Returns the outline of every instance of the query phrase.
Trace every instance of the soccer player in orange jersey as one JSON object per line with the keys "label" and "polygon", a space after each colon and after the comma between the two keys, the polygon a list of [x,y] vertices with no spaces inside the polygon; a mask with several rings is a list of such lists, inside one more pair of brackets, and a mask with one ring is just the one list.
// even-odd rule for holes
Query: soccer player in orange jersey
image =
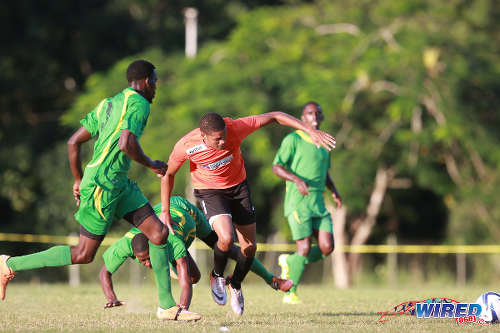
{"label": "soccer player in orange jersey", "polygon": [[[241,283],[251,267],[256,250],[256,221],[240,147],[242,141],[249,135],[261,127],[276,122],[282,125],[299,129],[307,133],[318,147],[322,146],[329,150],[335,147],[335,139],[329,134],[307,126],[301,121],[283,112],[270,112],[263,114],[236,119],[222,118],[218,113],[209,113],[200,118],[199,127],[191,131],[177,142],[169,158],[167,173],[162,178],[161,193],[162,207],[161,220],[170,227],[172,219],[169,212],[171,191],[173,187],[176,173],[185,161],[189,160],[191,177],[194,189],[194,194],[200,202],[202,209],[213,229],[217,234],[218,240],[214,248],[214,267],[210,275],[212,295],[218,305],[226,305],[226,282],[231,292],[231,307],[237,315],[243,314],[244,304]],[[241,249],[234,272],[228,282],[223,276],[233,239],[233,225],[234,225]]]}

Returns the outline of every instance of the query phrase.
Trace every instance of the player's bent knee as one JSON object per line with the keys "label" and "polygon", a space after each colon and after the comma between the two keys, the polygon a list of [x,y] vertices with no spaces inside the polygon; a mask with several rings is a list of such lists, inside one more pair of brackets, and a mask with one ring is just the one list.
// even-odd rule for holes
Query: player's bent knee
{"label": "player's bent knee", "polygon": [[149,241],[155,245],[161,245],[166,243],[169,235],[168,230],[169,229],[163,228],[162,228],[160,232],[155,233],[149,237]]}
{"label": "player's bent knee", "polygon": [[233,239],[231,236],[227,237],[228,236],[223,236],[218,238],[218,245],[221,250],[225,251],[229,251],[229,250],[233,244]]}
{"label": "player's bent knee", "polygon": [[251,244],[242,249],[242,252],[245,257],[250,258],[254,257],[256,252],[257,248],[256,244]]}

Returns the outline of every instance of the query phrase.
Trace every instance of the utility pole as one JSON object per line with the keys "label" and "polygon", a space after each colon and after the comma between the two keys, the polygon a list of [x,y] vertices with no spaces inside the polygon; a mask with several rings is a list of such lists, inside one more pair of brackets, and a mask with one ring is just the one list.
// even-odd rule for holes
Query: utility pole
{"label": "utility pole", "polygon": [[194,58],[197,53],[197,36],[198,32],[197,25],[198,10],[195,8],[189,7],[184,9],[185,23],[185,53],[187,58]]}

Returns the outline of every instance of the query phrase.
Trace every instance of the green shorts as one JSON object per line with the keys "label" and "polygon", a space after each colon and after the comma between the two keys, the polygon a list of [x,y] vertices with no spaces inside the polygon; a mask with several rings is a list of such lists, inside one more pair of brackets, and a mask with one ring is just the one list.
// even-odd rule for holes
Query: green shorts
{"label": "green shorts", "polygon": [[294,211],[288,216],[288,221],[292,234],[293,240],[299,240],[310,236],[313,234],[313,230],[319,230],[328,232],[333,234],[333,226],[331,217],[329,213],[321,217],[309,216],[301,216],[300,212]]}
{"label": "green shorts", "polygon": [[109,229],[114,218],[121,219],[124,215],[141,207],[149,202],[137,186],[135,182],[128,180],[125,186],[119,189],[105,190],[98,186],[92,186],[81,188],[81,200],[79,208],[75,215],[76,220],[89,232],[96,235],[105,235]]}

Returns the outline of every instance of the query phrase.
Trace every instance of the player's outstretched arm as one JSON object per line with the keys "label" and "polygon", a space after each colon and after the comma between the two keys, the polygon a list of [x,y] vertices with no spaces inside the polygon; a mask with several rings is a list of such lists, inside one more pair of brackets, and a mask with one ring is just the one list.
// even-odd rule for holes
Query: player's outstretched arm
{"label": "player's outstretched arm", "polygon": [[308,127],[300,120],[283,112],[277,111],[272,111],[274,112],[265,113],[257,116],[261,126],[264,126],[274,122],[276,122],[282,125],[298,129],[303,131],[309,134],[312,140],[316,145],[317,147],[322,146],[329,151],[335,147],[336,141],[334,137],[327,133],[320,130],[312,129]]}
{"label": "player's outstretched arm", "polygon": [[73,195],[76,201],[76,205],[79,206],[80,202],[80,185],[83,175],[83,174],[80,156],[81,144],[91,139],[91,133],[87,131],[84,127],[80,127],[70,138],[67,143],[68,147],[68,154],[69,162],[72,174],[74,178]]}
{"label": "player's outstretched arm", "polygon": [[112,275],[107,269],[105,265],[103,265],[100,272],[99,277],[102,289],[108,302],[104,306],[105,309],[108,308],[125,305],[126,303],[118,300],[115,293],[113,289],[112,279]]}
{"label": "player's outstretched arm", "polygon": [[192,296],[192,283],[189,271],[187,255],[176,260],[176,269],[177,269],[179,285],[181,290],[180,297],[180,301],[179,306],[185,309],[189,309],[190,304]]}
{"label": "player's outstretched arm", "polygon": [[158,160],[151,160],[151,158],[144,153],[137,139],[136,135],[127,129],[123,129],[120,136],[119,141],[119,147],[121,151],[122,151],[133,160],[147,167],[157,174],[161,175],[165,174],[167,168],[167,164],[162,161]]}

